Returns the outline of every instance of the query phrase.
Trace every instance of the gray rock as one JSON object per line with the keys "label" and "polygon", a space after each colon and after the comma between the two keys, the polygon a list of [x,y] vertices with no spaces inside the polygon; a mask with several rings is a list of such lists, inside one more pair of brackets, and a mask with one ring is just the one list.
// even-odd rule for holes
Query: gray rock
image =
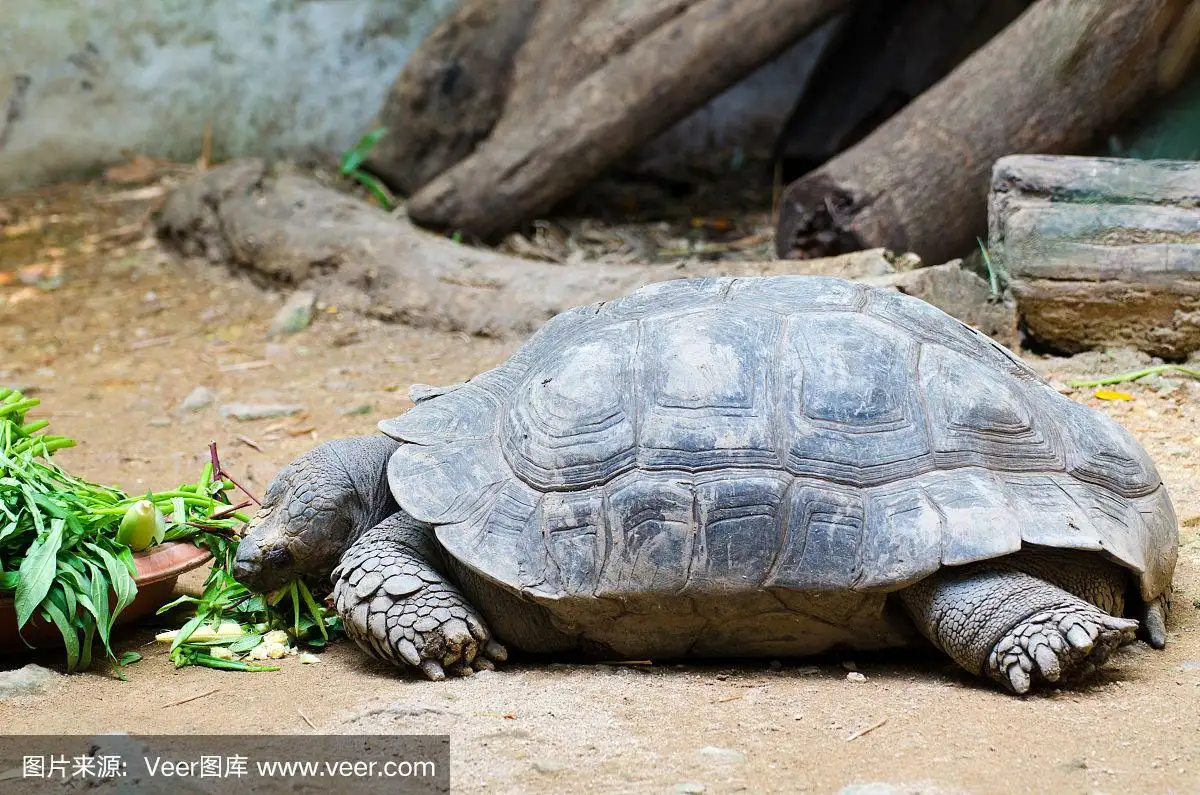
{"label": "gray rock", "polygon": [[925,301],[1009,347],[1015,347],[1017,340],[1017,316],[1015,303],[992,296],[989,282],[962,266],[960,259],[945,264],[894,273],[889,275],[860,279],[865,283],[880,287],[890,288]]}
{"label": "gray rock", "polygon": [[275,337],[296,333],[305,329],[311,325],[317,298],[314,292],[302,290],[292,294],[274,316],[268,332],[268,336]]}
{"label": "gray rock", "polygon": [[223,405],[220,410],[222,416],[240,421],[249,421],[282,417],[294,415],[303,411],[303,406],[291,404],[254,404],[232,403]]}
{"label": "gray rock", "polygon": [[552,759],[537,759],[532,762],[533,769],[540,773],[549,774],[561,772],[565,769],[565,764]]}
{"label": "gray rock", "polygon": [[681,795],[701,795],[706,792],[706,787],[703,783],[689,781],[679,783],[674,786],[672,791]]}
{"label": "gray rock", "polygon": [[160,428],[164,427],[168,427],[173,423],[169,417],[154,417],[149,420],[148,423],[151,427],[156,427]]}
{"label": "gray rock", "polygon": [[735,749],[710,746],[706,746],[697,750],[696,755],[702,759],[711,763],[728,765],[745,763],[745,755]]}
{"label": "gray rock", "polygon": [[838,791],[837,795],[936,795],[943,794],[947,795],[956,790],[949,790],[927,782],[896,784],[885,782],[866,782],[850,784]]}
{"label": "gray rock", "polygon": [[201,411],[209,407],[216,401],[217,397],[216,393],[212,390],[203,386],[196,386],[184,399],[180,405],[180,411],[195,413]]}
{"label": "gray rock", "polygon": [[39,692],[60,675],[55,672],[34,664],[29,664],[21,668],[14,670],[0,672],[0,701],[18,696],[31,694]]}

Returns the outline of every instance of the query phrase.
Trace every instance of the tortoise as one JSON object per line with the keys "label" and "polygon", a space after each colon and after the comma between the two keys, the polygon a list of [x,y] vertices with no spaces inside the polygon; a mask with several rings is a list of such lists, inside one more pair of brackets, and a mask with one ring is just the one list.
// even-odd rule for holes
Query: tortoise
{"label": "tortoise", "polygon": [[617,659],[788,657],[931,643],[967,670],[1021,694],[1042,683],[1077,679],[1139,636],[1162,649],[1179,528],[1168,493],[1148,455],[1118,423],[1064,396],[1009,350],[920,299],[829,277],[690,278],[651,285],[616,300],[575,308],[552,318],[506,362],[459,385],[412,388],[413,409],[379,424],[380,433],[324,443],[291,463],[272,482],[239,547],[233,575],[253,590],[267,590],[299,575],[332,576],[334,602],[349,635],[369,654],[436,679],[494,668],[512,646],[525,652]]}

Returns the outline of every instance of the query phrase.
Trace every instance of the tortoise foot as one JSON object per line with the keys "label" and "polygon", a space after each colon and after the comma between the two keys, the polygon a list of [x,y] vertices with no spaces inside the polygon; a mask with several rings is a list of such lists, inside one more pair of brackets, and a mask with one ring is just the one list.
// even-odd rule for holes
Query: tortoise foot
{"label": "tortoise foot", "polygon": [[989,656],[986,668],[987,675],[1018,695],[1027,693],[1035,681],[1056,682],[1075,678],[1088,673],[1095,667],[1105,662],[1115,649],[1134,641],[1139,622],[1112,616],[1080,600],[1037,612],[1016,626],[996,644]]}
{"label": "tortoise foot", "polygon": [[334,572],[334,606],[343,620],[347,635],[372,656],[417,671],[430,680],[441,681],[448,675],[469,676],[476,670],[490,669],[507,658],[506,649],[495,640],[473,606],[431,564],[407,545],[403,533],[407,517],[389,519],[366,533],[352,545]]}

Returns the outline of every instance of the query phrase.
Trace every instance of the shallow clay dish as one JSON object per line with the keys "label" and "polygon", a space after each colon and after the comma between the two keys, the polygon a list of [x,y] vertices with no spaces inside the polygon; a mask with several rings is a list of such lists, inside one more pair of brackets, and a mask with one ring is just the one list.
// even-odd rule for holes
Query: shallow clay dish
{"label": "shallow clay dish", "polygon": [[[211,559],[211,554],[206,550],[184,542],[168,542],[134,554],[137,573],[135,580],[138,590],[134,601],[123,610],[116,623],[121,625],[152,613],[169,599],[179,576],[185,572],[198,567]],[[29,650],[26,642],[39,649],[62,646],[62,638],[56,627],[35,615],[18,636],[14,601],[10,598],[0,599],[0,654],[14,654]]]}

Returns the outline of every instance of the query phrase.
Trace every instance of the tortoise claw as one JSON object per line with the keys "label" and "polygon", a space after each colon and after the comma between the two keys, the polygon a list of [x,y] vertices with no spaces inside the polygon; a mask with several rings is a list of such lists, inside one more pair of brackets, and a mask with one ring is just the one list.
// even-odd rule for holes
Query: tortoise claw
{"label": "tortoise claw", "polygon": [[430,681],[442,681],[446,679],[446,673],[440,664],[433,660],[426,660],[420,663],[420,669]]}

